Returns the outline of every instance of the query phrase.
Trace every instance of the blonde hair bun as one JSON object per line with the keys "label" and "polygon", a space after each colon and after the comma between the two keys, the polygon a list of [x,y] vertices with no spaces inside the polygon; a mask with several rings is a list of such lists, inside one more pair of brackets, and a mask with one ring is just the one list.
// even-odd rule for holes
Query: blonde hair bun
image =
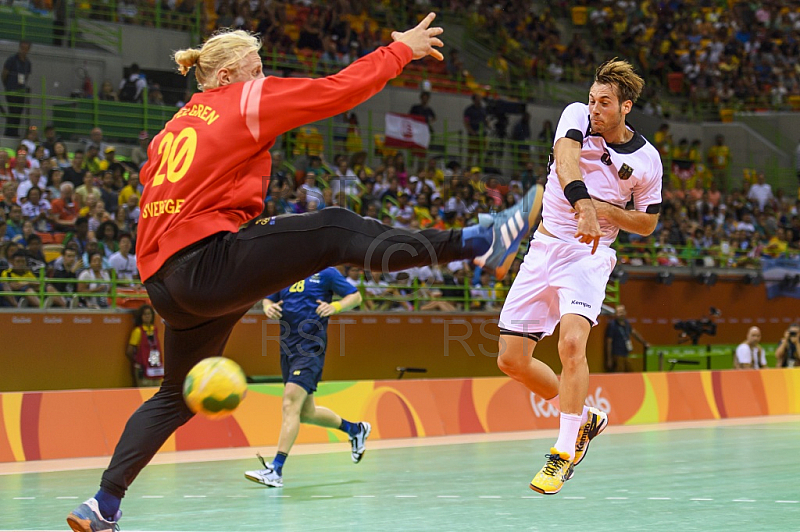
{"label": "blonde hair bun", "polygon": [[182,50],[175,53],[174,58],[175,62],[179,65],[179,70],[183,75],[187,75],[190,69],[197,64],[200,57],[200,50],[196,49],[189,49],[185,50]]}
{"label": "blonde hair bun", "polygon": [[205,89],[209,89],[218,87],[217,73],[220,69],[225,68],[233,69],[246,56],[252,52],[258,52],[261,46],[261,41],[257,36],[241,30],[223,29],[214,34],[199,48],[180,50],[174,53],[174,59],[183,75],[186,75],[191,68],[195,67],[195,75],[199,84]]}

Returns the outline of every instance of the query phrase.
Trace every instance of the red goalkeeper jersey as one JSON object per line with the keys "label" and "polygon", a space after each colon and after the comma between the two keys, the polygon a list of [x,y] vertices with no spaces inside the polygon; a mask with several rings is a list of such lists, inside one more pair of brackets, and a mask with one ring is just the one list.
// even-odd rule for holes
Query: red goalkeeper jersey
{"label": "red goalkeeper jersey", "polygon": [[269,151],[278,136],[294,128],[344,112],[363,102],[381,90],[389,80],[397,76],[412,58],[412,50],[403,43],[394,43],[366,55],[334,76],[317,79],[270,77],[226,86],[195,94],[187,105],[177,112],[160,133],[154,137],[148,149],[148,160],[139,174],[144,190],[141,200],[136,254],[141,278],[146,280],[154,274],[171,255],[191,244],[220,231],[237,232],[240,226],[262,213],[271,171],[271,157]]}

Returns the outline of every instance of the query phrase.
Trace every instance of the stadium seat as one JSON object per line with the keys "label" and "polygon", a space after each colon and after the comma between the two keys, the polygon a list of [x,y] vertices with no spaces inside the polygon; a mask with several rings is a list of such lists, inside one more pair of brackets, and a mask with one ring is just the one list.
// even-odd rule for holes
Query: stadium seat
{"label": "stadium seat", "polygon": [[42,249],[45,257],[45,260],[48,264],[57,259],[61,255],[64,248],[62,244],[48,243],[44,244]]}
{"label": "stadium seat", "polygon": [[142,286],[135,288],[117,288],[117,301],[116,303],[118,308],[128,308],[133,309],[138,308],[145,304],[151,304],[149,298],[143,297],[135,297],[148,294],[146,291]]}
{"label": "stadium seat", "polygon": [[55,242],[55,240],[52,234],[48,233],[40,232],[35,233],[41,238],[41,241],[43,245],[51,244]]}

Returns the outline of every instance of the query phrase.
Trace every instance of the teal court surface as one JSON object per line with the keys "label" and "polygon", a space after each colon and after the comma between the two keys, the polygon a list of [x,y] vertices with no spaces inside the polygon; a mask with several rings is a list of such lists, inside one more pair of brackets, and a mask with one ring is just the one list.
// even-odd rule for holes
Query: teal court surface
{"label": "teal court surface", "polygon": [[[160,454],[158,461],[144,470],[123,500],[122,531],[364,531],[477,531],[490,530],[627,531],[800,531],[800,415],[765,418],[610,428],[593,442],[584,462],[558,495],[542,496],[527,488],[532,477],[544,463],[544,454],[555,439],[555,431],[372,442],[361,464],[352,464],[347,443],[298,447],[285,465],[283,489],[269,489],[244,479],[243,471],[260,467],[252,449]],[[64,519],[70,510],[95,492],[107,458],[0,465],[0,530],[69,530]],[[262,448],[262,454],[270,458],[274,449]]]}

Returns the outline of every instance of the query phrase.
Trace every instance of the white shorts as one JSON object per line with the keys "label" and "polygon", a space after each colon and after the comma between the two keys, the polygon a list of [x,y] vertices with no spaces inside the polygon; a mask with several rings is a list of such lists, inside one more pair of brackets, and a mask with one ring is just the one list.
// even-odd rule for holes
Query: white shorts
{"label": "white shorts", "polygon": [[542,337],[551,335],[564,314],[576,314],[586,317],[595,326],[605,297],[606,284],[616,263],[616,252],[609,247],[600,245],[595,254],[591,255],[591,246],[577,242],[566,242],[543,234],[537,231],[503,306],[499,321],[499,328],[526,334],[542,333]]}

